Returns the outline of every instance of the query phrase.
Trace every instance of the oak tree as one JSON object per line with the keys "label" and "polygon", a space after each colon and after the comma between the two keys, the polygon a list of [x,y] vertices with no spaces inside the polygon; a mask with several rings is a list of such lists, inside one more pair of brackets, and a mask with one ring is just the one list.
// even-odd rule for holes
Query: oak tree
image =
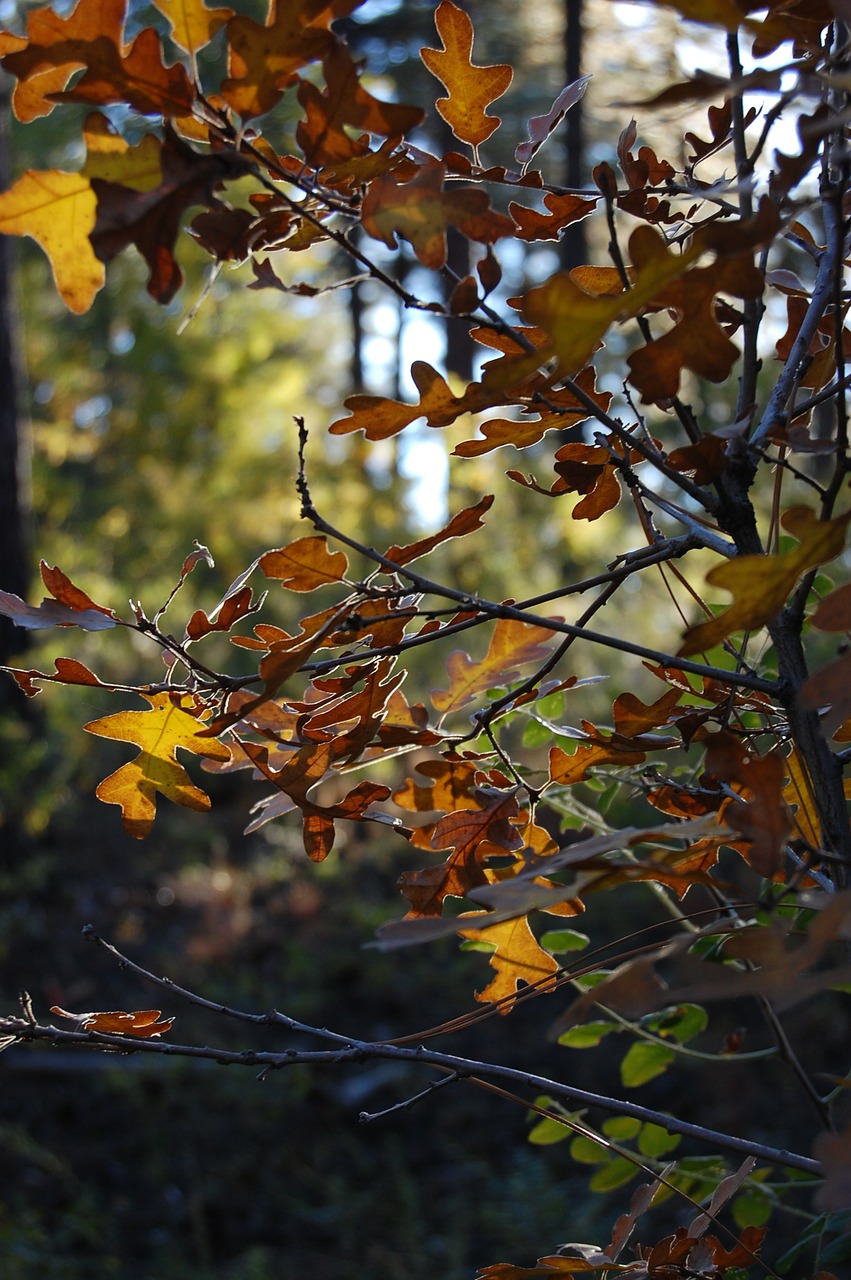
{"label": "oak tree", "polygon": [[[82,168],[25,172],[0,198],[0,232],[34,237],[48,256],[59,293],[72,312],[89,308],[114,258],[133,245],[147,264],[149,295],[167,305],[182,287],[179,240],[187,232],[215,263],[247,263],[255,290],[317,292],[282,280],[279,264],[315,244],[337,248],[326,286],[349,289],[365,276],[414,313],[464,321],[482,352],[481,372],[464,386],[422,359],[412,366],[414,400],[358,393],[347,398],[329,433],[383,442],[423,422],[437,433],[471,423],[452,451],[462,461],[509,449],[508,477],[541,504],[536,537],[566,511],[574,528],[611,521],[610,558],[545,594],[491,599],[429,570],[429,556],[453,540],[485,547],[499,508],[483,493],[422,538],[376,547],[313,499],[309,463],[310,423],[296,417],[303,534],[283,547],[262,547],[217,600],[181,616],[181,587],[212,555],[188,547],[167,600],[122,612],[91,597],[70,566],[40,566],[46,596],[37,603],[0,590],[0,613],[24,630],[130,631],[150,645],[152,665],[134,686],[114,683],[60,652],[51,670],[7,668],[28,697],[54,682],[114,693],[116,710],[81,727],[116,744],[116,768],[96,789],[135,838],[149,835],[162,800],[204,812],[211,807],[202,772],[250,771],[261,790],[249,830],[279,819],[299,823],[309,860],[331,856],[338,824],[357,823],[410,849],[414,866],[399,879],[406,914],[378,930],[386,950],[452,936],[488,952],[493,973],[466,1025],[546,995],[558,1043],[575,1052],[630,1039],[619,1068],[625,1094],[689,1058],[709,1073],[775,1056],[818,1119],[808,1150],[790,1150],[783,1134],[731,1133],[714,1122],[708,1093],[681,1115],[430,1045],[451,1023],[399,1040],[365,1041],[288,1016],[224,1008],[120,958],[126,969],[160,985],[171,1006],[187,1000],[252,1028],[244,1053],[178,1041],[172,1012],[51,1012],[74,1025],[55,1025],[29,1003],[0,1020],[1,1043],[40,1042],[262,1066],[400,1060],[440,1073],[407,1107],[462,1078],[512,1097],[536,1114],[533,1142],[567,1141],[598,1191],[640,1182],[608,1237],[580,1245],[545,1242],[537,1265],[486,1264],[488,1280],[592,1274],[641,1277],[777,1275],[771,1214],[787,1200],[809,1223],[786,1265],[829,1279],[822,1244],[835,1211],[849,1208],[848,1062],[805,1064],[783,1024],[787,1009],[848,988],[851,840],[844,769],[851,756],[849,528],[846,332],[849,201],[847,5],[836,0],[667,0],[680,17],[722,37],[728,73],[697,72],[623,112],[623,124],[588,188],[567,187],[549,171],[547,141],[584,97],[587,77],[572,81],[514,142],[515,168],[487,162],[514,69],[477,62],[473,20],[451,0],[436,7],[434,42],[419,53],[452,143],[435,155],[422,145],[422,110],[382,96],[337,30],[358,0],[271,0],[264,21],[198,0],[154,0],[163,22],[126,36],[126,0],[79,0],[74,9],[33,8],[23,34],[0,34],[17,119],[31,122],[69,103],[87,106]],[[665,921],[647,934],[598,939],[577,930],[589,900],[639,883],[666,905]],[[600,256],[510,293],[503,270],[528,245],[557,244],[580,222]],[[676,156],[657,155],[631,118],[687,105],[707,114]],[[672,605],[653,614],[653,644],[631,635],[608,605],[658,577]],[[621,683],[603,716],[580,711],[590,677],[577,675],[578,654],[594,654]],[[747,998],[751,1045],[714,1036],[708,1010]],[[683,1204],[682,1225],[660,1239],[645,1211],[670,1196]],[[468,240],[474,268],[460,279],[449,266],[448,235]],[[300,604],[298,624],[286,628],[268,611],[279,592]],[[295,1035],[292,1048],[266,1051],[260,1033],[268,1024]],[[389,265],[405,245],[422,270],[402,276]],[[425,650],[436,688],[412,691]],[[781,118],[795,120],[796,142],[777,139]]]}

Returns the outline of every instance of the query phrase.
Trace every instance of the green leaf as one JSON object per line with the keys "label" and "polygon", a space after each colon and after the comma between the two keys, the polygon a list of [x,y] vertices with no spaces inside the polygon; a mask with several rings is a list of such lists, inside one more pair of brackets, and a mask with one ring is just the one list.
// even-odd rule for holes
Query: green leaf
{"label": "green leaf", "polygon": [[750,1226],[761,1227],[769,1220],[774,1206],[771,1199],[764,1195],[745,1193],[735,1198],[732,1204],[732,1214],[737,1227],[742,1228]]}
{"label": "green leaf", "polygon": [[540,940],[541,945],[552,954],[556,955],[567,952],[581,950],[589,944],[590,940],[588,936],[578,931],[571,929],[545,931]]}
{"label": "green leaf", "polygon": [[649,1158],[658,1158],[667,1155],[678,1147],[681,1141],[680,1135],[670,1133],[661,1126],[646,1122],[641,1129],[637,1144],[638,1151]]}
{"label": "green leaf", "polygon": [[623,1157],[616,1157],[600,1168],[594,1173],[589,1181],[589,1188],[593,1191],[607,1191],[616,1189],[624,1185],[636,1177],[639,1171],[638,1167]]}
{"label": "green leaf", "polygon": [[558,1037],[558,1043],[563,1046],[582,1049],[595,1047],[600,1043],[604,1036],[613,1031],[621,1031],[620,1027],[613,1023],[605,1021],[592,1021],[572,1028]]}
{"label": "green leaf", "polygon": [[681,1043],[688,1041],[705,1030],[708,1024],[708,1016],[701,1006],[687,1003],[669,1008],[642,1020],[641,1025],[648,1027],[661,1037],[670,1037]]}
{"label": "green leaf", "polygon": [[621,1080],[625,1087],[633,1088],[642,1085],[662,1074],[674,1058],[674,1051],[662,1045],[639,1040],[631,1046],[621,1063]]}
{"label": "green leaf", "polygon": [[570,1156],[579,1163],[588,1164],[598,1164],[609,1160],[609,1153],[606,1148],[592,1139],[581,1136],[575,1136],[571,1144],[570,1149]]}
{"label": "green leaf", "polygon": [[549,1117],[542,1117],[528,1134],[528,1141],[535,1145],[553,1145],[571,1137],[573,1132],[566,1124]]}
{"label": "green leaf", "polygon": [[636,1118],[627,1116],[616,1116],[605,1121],[602,1127],[604,1134],[613,1141],[619,1143],[624,1143],[632,1140],[641,1131],[641,1121]]}

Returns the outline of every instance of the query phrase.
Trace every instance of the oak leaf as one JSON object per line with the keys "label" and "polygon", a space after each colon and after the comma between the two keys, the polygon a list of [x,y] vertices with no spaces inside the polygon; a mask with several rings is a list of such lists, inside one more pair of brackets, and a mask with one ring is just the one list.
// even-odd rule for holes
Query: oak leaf
{"label": "oak leaf", "polygon": [[446,234],[449,227],[454,226],[469,239],[488,245],[505,236],[510,236],[514,229],[512,221],[491,208],[487,194],[483,190],[463,188],[443,189],[446,167],[440,162],[431,160],[422,166],[410,181],[398,183],[394,174],[383,175],[370,184],[362,205],[362,226],[369,235],[393,249],[397,248],[397,236],[409,242],[421,264],[433,270],[439,270],[445,265],[447,256]]}
{"label": "oak leaf", "polygon": [[[341,164],[362,157],[368,149],[356,144],[346,131],[346,126],[388,138],[402,136],[422,121],[424,113],[420,108],[397,103],[381,101],[370,94],[359,81],[360,68],[344,45],[335,45],[322,63],[326,86],[323,92],[309,80],[301,80],[297,97],[308,117],[297,126],[297,139],[307,163],[312,167]],[[384,165],[381,171],[386,173],[388,166]]]}
{"label": "oak leaf", "polygon": [[[497,974],[484,989],[475,993],[476,1000],[482,1002],[500,1002],[500,1014],[508,1014],[511,1010],[520,985],[534,986],[540,991],[550,990],[560,966],[552,955],[543,949],[534,935],[525,916],[472,930],[458,929],[461,937],[492,945],[494,949],[489,962]],[[458,917],[458,923],[463,924],[469,917],[465,914]]]}
{"label": "oak leaf", "polygon": [[107,1034],[118,1034],[138,1038],[156,1038],[168,1031],[174,1023],[174,1017],[162,1018],[161,1010],[149,1010],[130,1012],[117,1011],[105,1012],[88,1012],[80,1014],[69,1013],[57,1006],[51,1006],[50,1012],[80,1024],[82,1029]]}
{"label": "oak leaf", "polygon": [[783,852],[792,827],[790,812],[784,796],[787,761],[774,752],[761,756],[745,747],[730,731],[720,731],[704,739],[707,749],[705,769],[721,781],[734,784],[742,799],[728,799],[719,812],[719,816],[748,841],[746,859],[759,874],[767,878],[773,877],[781,867]]}
{"label": "oak leaf", "polygon": [[728,591],[734,596],[734,602],[720,614],[688,629],[680,654],[687,655],[707,650],[736,631],[760,628],[781,610],[800,577],[809,569],[831,560],[843,551],[851,511],[828,521],[820,521],[810,508],[796,505],[783,515],[782,524],[800,543],[794,550],[774,555],[750,555],[738,556],[713,569],[707,576],[707,581]]}
{"label": "oak leaf", "polygon": [[6,667],[2,668],[15,680],[26,696],[32,697],[41,692],[36,682],[45,681],[75,685],[86,685],[107,688],[113,687],[102,681],[82,663],[75,659],[60,657],[54,660],[55,674],[45,673],[35,669],[24,670]]}
{"label": "oak leaf", "polygon": [[421,58],[425,66],[447,89],[450,97],[437,99],[436,108],[458,139],[476,148],[498,128],[501,122],[499,117],[486,115],[486,108],[507,91],[513,77],[513,68],[505,64],[478,66],[472,63],[473,27],[469,16],[449,0],[443,0],[435,14],[435,23],[443,45],[443,49],[422,48]]}
{"label": "oak leaf", "polygon": [[251,119],[265,113],[275,106],[299,69],[327,56],[336,43],[336,38],[330,28],[331,22],[348,14],[360,0],[270,0],[266,24],[243,15],[231,18],[227,27],[229,58],[229,75],[221,87],[222,98],[244,119]]}
{"label": "oak leaf", "polygon": [[329,552],[325,536],[309,536],[298,539],[286,547],[266,552],[259,560],[259,566],[268,578],[280,580],[283,588],[298,592],[309,592],[327,584],[344,582],[348,564],[347,558],[342,551]]}
{"label": "oak leaf", "polygon": [[28,235],[37,241],[48,257],[57,288],[67,307],[78,315],[85,312],[104,283],[105,271],[94,251],[89,237],[95,226],[97,198],[89,179],[81,174],[52,170],[40,172],[28,171],[6,191],[0,194],[0,233],[11,235]]}
{"label": "oak leaf", "polygon": [[553,635],[552,630],[511,619],[499,619],[496,624],[487,653],[483,659],[475,661],[463,650],[453,651],[446,662],[451,684],[447,690],[434,690],[431,695],[432,704],[444,716],[468,704],[479,694],[496,685],[503,685],[517,677],[517,667],[534,662],[543,663],[551,653],[544,643]]}
{"label": "oak leaf", "polygon": [[124,828],[133,838],[142,839],[150,833],[155,817],[157,792],[179,805],[206,812],[212,805],[206,793],[194,785],[175,755],[179,747],[211,760],[230,760],[229,747],[214,738],[200,736],[205,726],[199,718],[197,704],[190,695],[163,692],[151,695],[141,694],[150,705],[150,711],[124,711],[84,724],[84,730],[95,735],[134,744],[139,747],[139,755],[102,781],[95,792],[102,802],[121,806]]}
{"label": "oak leaf", "polygon": [[561,195],[549,193],[544,196],[544,203],[547,213],[542,213],[512,201],[507,208],[516,225],[516,238],[528,242],[543,240],[557,240],[566,227],[585,218],[596,209],[597,199],[568,194]]}
{"label": "oak leaf", "polygon": [[532,117],[527,124],[528,138],[516,146],[515,159],[525,169],[539,149],[564,118],[568,111],[578,103],[584,95],[591,77],[587,74],[567,85],[557,96],[550,110],[542,115]]}
{"label": "oak leaf", "polygon": [[155,6],[167,19],[171,28],[170,33],[172,40],[185,51],[193,55],[206,46],[233,15],[233,10],[226,8],[208,8],[202,0],[152,0]]}

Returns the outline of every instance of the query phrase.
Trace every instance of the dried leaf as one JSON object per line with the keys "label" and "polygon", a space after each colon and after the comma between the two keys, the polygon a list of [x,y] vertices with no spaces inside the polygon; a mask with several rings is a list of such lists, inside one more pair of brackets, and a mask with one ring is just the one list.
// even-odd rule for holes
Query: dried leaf
{"label": "dried leaf", "polygon": [[[586,74],[565,87],[558,95],[549,111],[542,115],[531,118],[527,124],[528,139],[520,143],[515,150],[515,160],[525,168],[556,127],[561,123],[568,111],[580,101],[584,95],[591,76]],[[593,207],[597,202],[590,202]]]}
{"label": "dried leaf", "polygon": [[[486,988],[475,993],[476,1000],[482,1002],[501,1001],[500,1014],[508,1014],[513,1006],[513,1000],[521,984],[534,985],[542,992],[552,988],[552,980],[559,969],[557,961],[541,947],[530,928],[527,918],[523,917],[473,930],[459,929],[460,937],[492,945],[496,948],[490,958],[490,966],[496,970],[496,975]],[[457,919],[459,924],[465,923],[468,917],[465,913]]]}
{"label": "dried leaf", "polygon": [[481,661],[476,662],[464,651],[456,650],[448,657],[447,668],[451,682],[448,689],[433,691],[431,695],[432,704],[444,716],[468,704],[480,693],[496,685],[504,685],[517,677],[517,667],[534,662],[543,663],[551,652],[543,643],[554,633],[549,629],[510,619],[499,619],[496,624],[487,654]]}
{"label": "dried leaf", "polygon": [[168,1031],[174,1022],[174,1017],[162,1018],[161,1010],[150,1010],[131,1012],[90,1012],[79,1014],[70,1013],[57,1006],[51,1006],[50,1012],[80,1024],[82,1029],[107,1034],[118,1034],[136,1038],[156,1038]]}
{"label": "dried leaf", "polygon": [[472,63],[473,27],[468,15],[449,0],[443,0],[435,12],[435,23],[443,45],[442,51],[423,47],[420,58],[428,70],[441,81],[449,93],[449,97],[436,99],[436,107],[457,138],[476,148],[500,126],[500,117],[486,115],[486,108],[505,93],[513,77],[513,67],[503,64],[479,66]]}
{"label": "dried leaf", "polygon": [[379,177],[368,186],[362,209],[362,226],[369,235],[393,249],[397,248],[397,236],[409,242],[421,264],[436,271],[445,265],[447,256],[446,239],[447,228],[453,226],[470,239],[488,245],[513,232],[511,219],[492,210],[487,194],[483,190],[454,187],[444,191],[445,165],[435,160],[421,166],[411,181],[400,183],[392,173]]}
{"label": "dried leaf", "polygon": [[206,46],[233,15],[233,11],[228,8],[209,9],[201,0],[152,0],[157,9],[167,18],[171,29],[170,33],[172,40],[187,52],[194,54]]}
{"label": "dried leaf", "polygon": [[84,175],[53,170],[42,172],[28,171],[5,192],[0,193],[0,233],[11,235],[27,235],[35,239],[48,256],[57,289],[69,310],[79,314],[88,310],[105,280],[104,270],[94,251],[89,237],[95,226],[97,201],[91,182]]}
{"label": "dried leaf", "polygon": [[348,564],[347,556],[341,551],[329,552],[325,536],[309,536],[297,540],[285,547],[267,552],[259,559],[259,566],[268,578],[280,580],[283,587],[296,592],[309,592],[327,584],[344,582]]}
{"label": "dried leaf", "polygon": [[688,629],[680,654],[688,655],[708,650],[734,632],[762,627],[780,611],[801,576],[809,569],[833,559],[843,551],[851,511],[828,521],[821,521],[809,507],[795,506],[786,512],[781,520],[785,529],[799,540],[799,546],[789,552],[763,556],[752,555],[738,556],[713,569],[707,576],[707,581],[724,589],[734,596],[734,603],[720,614]]}

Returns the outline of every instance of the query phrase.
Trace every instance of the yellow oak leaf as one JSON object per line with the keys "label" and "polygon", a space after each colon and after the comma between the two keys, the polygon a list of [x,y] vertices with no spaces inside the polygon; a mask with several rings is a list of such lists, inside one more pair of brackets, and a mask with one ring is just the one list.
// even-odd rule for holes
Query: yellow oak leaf
{"label": "yellow oak leaf", "polygon": [[115,129],[108,119],[99,112],[93,112],[84,123],[83,135],[87,150],[87,158],[81,173],[88,179],[98,179],[140,191],[149,191],[157,188],[163,180],[161,155],[163,145],[154,134],[146,134],[137,145],[131,146]]}
{"label": "yellow oak leaf", "polygon": [[[507,1014],[511,1009],[520,984],[535,985],[544,990],[549,988],[559,968],[557,961],[541,947],[531,930],[526,915],[482,928],[460,931],[463,938],[495,946],[489,963],[496,971],[496,975],[485,989],[476,993],[475,999],[481,1002],[502,1001],[500,1013]],[[461,915],[459,922],[469,917]]]}
{"label": "yellow oak leaf", "polygon": [[105,803],[121,806],[124,827],[131,836],[141,840],[149,834],[155,817],[157,791],[179,805],[201,811],[209,810],[211,803],[206,793],[194,785],[176,756],[176,748],[182,748],[209,759],[222,761],[230,759],[230,749],[215,738],[200,736],[205,726],[195,713],[196,704],[191,696],[164,692],[145,696],[152,709],[144,711],[123,711],[86,724],[83,729],[95,735],[131,743],[140,747],[139,755],[102,781],[96,789],[96,796]]}
{"label": "yellow oak leaf", "polygon": [[479,67],[471,61],[474,32],[469,16],[449,0],[443,0],[435,14],[435,23],[444,47],[441,51],[426,47],[421,50],[421,59],[429,71],[444,84],[450,96],[436,100],[437,110],[460,140],[476,147],[487,139],[500,125],[500,117],[486,115],[485,108],[507,91],[513,77],[513,68],[505,63]]}
{"label": "yellow oak leaf", "polygon": [[28,235],[34,238],[48,256],[58,291],[69,309],[78,314],[87,311],[105,279],[104,265],[96,258],[89,237],[96,223],[96,197],[88,177],[81,174],[52,170],[43,172],[28,171],[8,190],[0,194],[0,233],[12,235]]}
{"label": "yellow oak leaf", "polygon": [[734,598],[733,603],[720,614],[691,628],[686,632],[680,654],[687,655],[708,650],[734,632],[762,627],[782,609],[800,577],[809,569],[834,559],[844,548],[851,510],[829,521],[820,521],[810,508],[798,506],[788,509],[781,520],[784,528],[800,541],[792,551],[770,556],[751,555],[739,556],[718,566],[707,575],[707,581],[728,591]]}
{"label": "yellow oak leaf", "polygon": [[193,54],[208,44],[220,29],[233,15],[233,10],[226,8],[210,9],[200,0],[153,0],[154,5],[169,21],[171,28],[171,39],[189,53]]}
{"label": "yellow oak leaf", "polygon": [[436,709],[444,715],[469,703],[478,694],[497,685],[503,685],[516,676],[518,666],[532,662],[544,662],[551,652],[542,644],[554,634],[550,629],[536,626],[512,619],[499,619],[496,624],[487,655],[480,661],[474,661],[465,651],[457,650],[448,655],[447,666],[451,682],[447,690],[432,691],[431,700]]}

